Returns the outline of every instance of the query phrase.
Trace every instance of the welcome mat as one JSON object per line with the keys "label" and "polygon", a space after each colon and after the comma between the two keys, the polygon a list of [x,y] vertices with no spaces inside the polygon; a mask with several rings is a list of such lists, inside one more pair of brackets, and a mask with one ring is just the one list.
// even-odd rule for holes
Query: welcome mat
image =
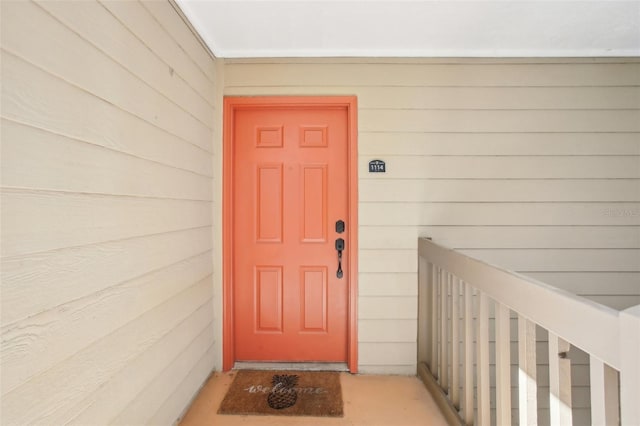
{"label": "welcome mat", "polygon": [[218,411],[219,414],[241,414],[307,416],[323,416],[338,417],[343,416],[343,406],[339,374],[335,372],[279,371],[269,371],[239,370],[236,375],[223,400]]}

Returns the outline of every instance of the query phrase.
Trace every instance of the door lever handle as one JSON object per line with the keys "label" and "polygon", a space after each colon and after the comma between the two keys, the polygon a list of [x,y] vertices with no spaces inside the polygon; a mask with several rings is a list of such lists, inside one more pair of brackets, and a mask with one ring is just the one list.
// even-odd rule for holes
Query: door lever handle
{"label": "door lever handle", "polygon": [[344,239],[340,238],[338,238],[335,242],[335,246],[338,256],[338,268],[336,274],[337,278],[341,279],[343,276],[343,272],[341,264],[342,258],[342,253],[345,248],[345,244]]}

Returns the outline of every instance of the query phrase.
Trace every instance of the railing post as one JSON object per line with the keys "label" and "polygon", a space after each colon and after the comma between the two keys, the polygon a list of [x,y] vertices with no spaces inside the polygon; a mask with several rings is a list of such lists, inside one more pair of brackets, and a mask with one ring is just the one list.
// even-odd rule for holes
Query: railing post
{"label": "railing post", "polygon": [[478,297],[477,324],[476,342],[477,356],[477,380],[478,422],[478,426],[485,426],[490,425],[490,382],[489,371],[490,367],[489,358],[489,319],[488,298],[486,294],[479,290],[477,297]]}
{"label": "railing post", "polygon": [[560,426],[569,425],[573,424],[572,415],[571,376],[571,365],[570,360],[567,355],[571,345],[551,332],[548,332],[549,379],[550,389],[550,422],[551,426]]}
{"label": "railing post", "polygon": [[519,425],[537,425],[537,382],[536,359],[536,324],[521,315],[518,315],[518,333],[519,381]]}
{"label": "railing post", "polygon": [[462,337],[463,345],[463,359],[462,361],[464,372],[463,397],[462,412],[464,422],[468,425],[472,425],[474,418],[474,402],[473,397],[474,387],[473,364],[473,289],[468,283],[461,281],[463,296],[463,310],[464,308]]}
{"label": "railing post", "polygon": [[496,366],[496,416],[497,424],[503,426],[509,426],[511,423],[511,380],[510,369],[511,365],[510,356],[510,310],[505,306],[495,301],[495,324],[496,334],[495,338]]}

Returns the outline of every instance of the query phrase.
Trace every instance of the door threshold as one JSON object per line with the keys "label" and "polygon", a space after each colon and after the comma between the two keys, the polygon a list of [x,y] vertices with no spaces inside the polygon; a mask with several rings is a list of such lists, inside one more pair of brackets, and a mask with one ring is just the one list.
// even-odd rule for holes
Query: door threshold
{"label": "door threshold", "polygon": [[349,370],[347,363],[306,362],[244,362],[236,361],[233,368],[235,370],[289,370],[312,371],[329,371],[348,372]]}

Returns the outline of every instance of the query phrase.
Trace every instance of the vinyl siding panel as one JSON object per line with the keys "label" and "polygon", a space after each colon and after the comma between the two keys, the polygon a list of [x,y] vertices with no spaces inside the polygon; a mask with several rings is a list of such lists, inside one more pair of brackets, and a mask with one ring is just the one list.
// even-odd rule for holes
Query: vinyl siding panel
{"label": "vinyl siding panel", "polygon": [[[587,156],[565,157],[537,156],[504,156],[464,157],[442,156],[437,157],[401,156],[389,156],[389,165],[384,177],[367,177],[371,180],[413,179],[483,179],[519,180],[528,179],[581,179],[585,180],[596,179],[638,179],[640,175],[640,159],[626,156]],[[360,162],[360,169],[367,170],[368,161],[364,158]]]}
{"label": "vinyl siding panel", "polygon": [[[172,265],[160,271],[148,274],[138,279],[134,279],[116,287],[111,287],[101,292],[100,297],[91,301],[91,327],[87,327],[84,315],[87,310],[85,299],[64,305],[69,315],[60,315],[60,308],[41,315],[37,320],[28,319],[18,322],[14,327],[7,329],[4,335],[8,341],[23,341],[22,345],[15,347],[8,347],[3,356],[6,365],[15,367],[3,373],[3,386],[7,389],[12,389],[32,376],[40,374],[80,350],[88,343],[93,343],[102,336],[108,335],[119,328],[135,320],[138,315],[175,296],[194,282],[198,282],[210,276],[211,272],[208,262],[209,252]],[[25,338],[25,329],[37,324],[40,330],[37,341],[30,341]],[[119,314],[113,316],[113,305],[119,306]],[[52,321],[56,316],[60,316],[60,320]]]}
{"label": "vinyl siding panel", "polygon": [[422,133],[408,133],[392,132],[368,133],[360,132],[360,139],[365,138],[367,144],[359,144],[359,154],[365,156],[394,155],[440,156],[445,155],[481,157],[486,156],[579,156],[640,155],[637,133],[630,132],[618,133],[607,133],[605,139],[602,134],[581,132],[565,133],[546,133],[542,135],[534,133]]}
{"label": "vinyl siding panel", "polygon": [[[557,88],[543,87],[494,87],[414,86],[410,87],[394,86],[358,86],[358,100],[370,109],[425,109],[516,110],[565,109],[635,109],[640,95],[640,87],[561,87]],[[353,86],[301,86],[289,88],[292,93],[300,95],[308,94],[315,95],[324,95],[328,93],[348,94]],[[253,87],[236,86],[229,88],[233,93],[250,95]],[[281,87],[260,87],[260,93],[265,94],[276,95],[281,93]]]}
{"label": "vinyl siding panel", "polygon": [[[12,8],[8,8],[9,12],[5,19],[8,24],[6,31],[12,35],[3,42],[3,48],[39,68],[44,70],[93,95],[116,106],[134,116],[186,141],[210,150],[208,136],[210,129],[174,103],[170,101],[155,89],[106,54],[99,50],[89,41],[57,20],[35,3],[26,2]],[[77,63],[76,58],[82,58],[82,62],[96,68],[100,72],[89,72]],[[30,19],[26,22],[13,14],[13,9],[21,16],[29,15]]]}
{"label": "vinyl siding panel", "polygon": [[[359,206],[359,356],[360,372],[415,373],[415,333],[403,323],[416,317],[417,273],[417,237],[425,237],[503,267],[510,268],[619,309],[637,303],[639,294],[640,248],[640,63],[637,59],[401,59],[231,59],[225,62],[225,94],[236,96],[281,95],[354,95],[358,96]],[[386,174],[368,174],[367,163],[375,158],[386,160]]]}
{"label": "vinyl siding panel", "polygon": [[640,230],[630,229],[624,226],[556,226],[552,227],[536,226],[515,226],[405,226],[401,227],[385,226],[378,226],[373,229],[364,227],[359,243],[361,249],[412,249],[417,248],[416,233],[424,237],[430,237],[446,246],[461,249],[482,249],[488,247],[495,249],[602,249],[632,249],[637,247],[637,242],[640,237]]}
{"label": "vinyl siding panel", "polygon": [[442,203],[420,202],[390,203],[384,202],[360,202],[360,225],[403,226],[413,225],[448,226],[571,226],[575,225],[592,226],[627,226],[630,233],[634,232],[640,224],[640,216],[636,214],[640,206],[638,202],[600,203],[574,202],[532,202],[516,203],[494,202],[460,202]]}
{"label": "vinyl siding panel", "polygon": [[2,143],[1,194],[2,245],[1,249],[2,299],[1,304],[2,372],[0,424],[111,424],[174,423],[215,366],[215,354],[219,349],[214,328],[214,214],[214,136],[217,131],[216,63],[170,2],[2,2],[1,48],[3,80],[1,118]]}
{"label": "vinyl siding panel", "polygon": [[[127,2],[99,1],[107,10],[124,25],[152,51],[167,64],[179,75],[212,106],[215,104],[215,87],[211,84],[215,79],[215,64],[211,62],[202,64],[200,60],[194,60],[196,56],[200,57],[204,52],[197,55],[188,52],[193,48],[185,49],[181,43],[182,37],[170,32],[172,26],[162,23],[156,18],[158,14],[157,9],[147,6],[140,2]],[[175,14],[173,21],[179,16]]]}
{"label": "vinyl siding panel", "polygon": [[209,226],[211,203],[206,202],[151,198],[111,196],[98,194],[64,193],[50,191],[19,189],[5,189],[2,194],[5,202],[2,207],[5,230],[3,253],[7,256],[25,255],[36,252],[40,252],[141,236]]}
{"label": "vinyl siding panel", "polygon": [[[140,39],[131,31],[103,5],[94,1],[78,3],[75,8],[69,8],[57,2],[39,2],[44,9],[78,33],[97,48],[142,79],[164,96],[179,105],[186,111],[204,123],[209,123],[213,112],[212,99],[207,99],[190,85],[181,75],[177,75],[170,65],[152,51],[144,41]],[[181,47],[187,46],[191,59],[198,61],[198,67],[208,74],[211,81],[215,78],[210,56],[199,44],[187,27],[175,17],[176,12],[168,2],[145,2],[144,5]]]}
{"label": "vinyl siding panel", "polygon": [[[131,323],[80,351],[39,375],[19,386],[3,396],[4,409],[2,415],[18,424],[32,424],[36,423],[63,424],[69,422],[86,407],[84,403],[85,398],[107,384],[116,373],[125,368],[140,357],[152,358],[151,348],[165,338],[170,337],[172,330],[196,311],[201,305],[211,303],[206,296],[211,287],[204,281],[194,285],[186,291],[140,316],[135,323]],[[39,395],[41,410],[25,409],[19,405],[24,404],[35,393]],[[109,412],[99,412],[97,421],[106,424],[111,422],[110,417],[114,414]],[[41,392],[44,386],[49,392]],[[142,335],[141,329],[146,330]]]}
{"label": "vinyl siding panel", "polygon": [[[205,175],[143,159],[128,154],[98,146],[11,121],[2,120],[4,135],[3,153],[16,161],[3,167],[2,174],[5,187],[20,188],[36,188],[40,190],[127,196],[177,200],[210,201],[212,186],[211,178]],[[129,179],[113,179],[113,176],[129,176]],[[62,164],[65,170],[65,174],[57,173]]]}
{"label": "vinyl siding panel", "polygon": [[[205,161],[209,152],[200,147],[169,133],[98,97],[36,67],[3,49],[3,118],[9,120],[94,145],[117,151],[147,160],[207,175],[211,173],[210,161]],[[20,70],[10,67],[12,62],[23,62]]]}
{"label": "vinyl siding panel", "polygon": [[417,276],[417,272],[411,273],[367,273],[361,272],[358,290],[362,301],[366,301],[365,297],[378,296],[409,296],[414,299],[417,295],[417,288],[416,284]]}
{"label": "vinyl siding panel", "polygon": [[362,87],[392,86],[409,87],[439,87],[443,86],[466,87],[529,87],[640,86],[640,64],[633,61],[618,60],[614,59],[601,61],[543,60],[530,59],[520,62],[493,60],[485,61],[463,60],[368,60],[360,61],[356,59],[336,60],[283,61],[270,59],[264,61],[234,60],[225,68],[225,87],[243,86],[261,87],[266,86],[350,86],[353,90]]}

